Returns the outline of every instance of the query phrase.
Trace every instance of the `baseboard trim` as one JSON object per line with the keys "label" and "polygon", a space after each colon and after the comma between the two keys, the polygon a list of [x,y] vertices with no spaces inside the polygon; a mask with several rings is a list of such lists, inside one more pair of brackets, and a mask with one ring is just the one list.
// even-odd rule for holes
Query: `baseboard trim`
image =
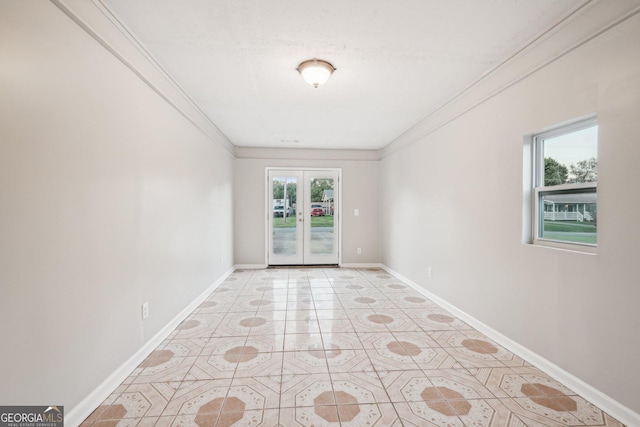
{"label": "baseboard trim", "polygon": [[420,286],[416,283],[385,265],[380,266],[390,274],[407,284],[420,293],[456,316],[488,337],[538,368],[545,373],[563,384],[619,421],[628,426],[640,426],[640,415],[577,377],[561,368],[538,354],[502,334],[474,317]]}
{"label": "baseboard trim", "polygon": [[232,267],[223,274],[216,282],[211,285],[197,297],[175,317],[146,343],[123,364],[118,368],[83,400],[65,415],[65,425],[69,427],[77,427],[81,423],[115,390],[154,349],[158,347],[182,321],[186,318],[234,271],[235,267]]}
{"label": "baseboard trim", "polygon": [[269,266],[265,264],[238,264],[234,266],[234,269],[245,269],[249,270],[258,269],[265,269]]}
{"label": "baseboard trim", "polygon": [[382,269],[383,265],[380,263],[342,263],[341,262],[340,267],[345,268],[378,268]]}
{"label": "baseboard trim", "polygon": [[[338,267],[345,268],[384,268],[383,264],[379,263],[340,263]],[[248,270],[257,269],[265,269],[269,267],[268,265],[264,264],[238,264],[233,267],[236,269],[244,269]],[[304,266],[299,267],[304,269]],[[283,266],[284,269],[287,266]],[[312,266],[308,266],[311,268]]]}

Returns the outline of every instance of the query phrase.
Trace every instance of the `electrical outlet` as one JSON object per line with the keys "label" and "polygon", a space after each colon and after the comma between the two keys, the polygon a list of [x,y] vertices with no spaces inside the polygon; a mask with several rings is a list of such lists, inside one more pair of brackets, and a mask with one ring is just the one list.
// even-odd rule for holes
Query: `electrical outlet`
{"label": "electrical outlet", "polygon": [[362,254],[362,249],[361,248],[357,248],[357,254]]}
{"label": "electrical outlet", "polygon": [[142,304],[141,309],[142,319],[144,320],[148,318],[149,314],[149,306],[148,302],[146,302]]}

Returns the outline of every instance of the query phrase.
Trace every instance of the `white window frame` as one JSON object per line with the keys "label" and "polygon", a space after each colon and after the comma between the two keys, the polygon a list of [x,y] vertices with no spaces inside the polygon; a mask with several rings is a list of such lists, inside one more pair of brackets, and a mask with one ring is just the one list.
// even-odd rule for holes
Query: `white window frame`
{"label": "white window frame", "polygon": [[580,193],[597,192],[597,182],[563,184],[552,186],[544,186],[544,140],[571,133],[597,125],[597,117],[593,116],[567,124],[561,125],[549,130],[532,135],[530,140],[532,145],[531,184],[531,235],[530,243],[536,245],[596,254],[597,244],[561,241],[539,237],[543,219],[540,202],[543,195],[570,193]]}

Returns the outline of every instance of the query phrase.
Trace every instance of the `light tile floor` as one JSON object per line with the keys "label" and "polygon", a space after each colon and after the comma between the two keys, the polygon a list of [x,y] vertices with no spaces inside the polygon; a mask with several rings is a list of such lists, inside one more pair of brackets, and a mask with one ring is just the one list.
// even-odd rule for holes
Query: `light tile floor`
{"label": "light tile floor", "polygon": [[92,426],[431,426],[452,427],[461,426],[619,426],[623,425],[581,397],[455,317],[381,269],[306,269],[236,270],[132,374],[81,426]]}

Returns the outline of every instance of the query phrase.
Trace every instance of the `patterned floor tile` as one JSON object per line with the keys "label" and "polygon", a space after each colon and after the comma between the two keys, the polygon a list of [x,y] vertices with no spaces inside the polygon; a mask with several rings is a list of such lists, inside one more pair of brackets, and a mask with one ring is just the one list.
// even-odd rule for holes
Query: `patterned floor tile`
{"label": "patterned floor tile", "polygon": [[353,325],[349,319],[324,319],[318,321],[321,333],[325,334],[330,333],[355,333],[356,331]]}
{"label": "patterned floor tile", "polygon": [[182,381],[198,358],[196,357],[178,357],[170,350],[156,350],[135,369],[130,377],[129,384],[146,383],[156,383],[178,381]]}
{"label": "patterned floor tile", "polygon": [[240,357],[234,374],[234,378],[249,378],[255,376],[269,376],[282,374],[283,356],[283,352],[253,352],[258,349],[252,346],[248,342]]}
{"label": "patterned floor tile", "polygon": [[279,426],[278,422],[279,418],[279,411],[275,409],[270,410],[258,410],[228,411],[207,413],[192,415],[183,415],[177,416],[172,420],[170,424],[156,424],[156,427],[170,427],[185,426],[202,427],[206,426],[215,427],[230,427],[228,426],[241,427],[247,426],[274,427]]}
{"label": "patterned floor tile", "polygon": [[223,315],[205,314],[193,314],[179,324],[177,328],[170,335],[171,340],[172,339],[199,338],[210,337],[223,319]]}
{"label": "patterned floor tile", "polygon": [[[393,335],[383,335],[376,341],[372,342],[373,348],[366,348],[365,350],[376,370],[415,370],[419,368],[411,354],[405,350],[401,343],[397,341]],[[422,349],[416,349],[421,353]]]}
{"label": "patterned floor tile", "polygon": [[259,309],[256,313],[256,317],[264,318],[268,321],[285,321],[287,312],[286,310],[274,310],[270,309],[266,310]]}
{"label": "patterned floor tile", "polygon": [[286,313],[286,320],[291,321],[304,321],[317,320],[317,315],[315,310],[311,309],[294,309],[292,310],[288,309]]}
{"label": "patterned floor tile", "polygon": [[364,350],[342,349],[336,346],[333,350],[325,351],[326,359],[329,371],[330,373],[351,372],[365,372],[372,371],[374,368],[367,354]]}
{"label": "patterned floor tile", "polygon": [[367,319],[371,321],[381,321],[387,327],[389,331],[393,332],[422,331],[422,329],[408,316],[400,309],[375,309],[376,314],[375,319],[377,320]]}
{"label": "patterned floor tile", "polygon": [[234,378],[232,382],[226,397],[227,402],[231,399],[235,398],[238,402],[242,402],[242,408],[245,410],[254,410],[275,409],[279,408],[280,402],[280,382],[271,377],[261,377],[260,376],[245,378]]}
{"label": "patterned floor tile", "polygon": [[176,392],[176,383],[157,383],[155,384],[135,384],[128,387],[111,405],[99,418],[99,420],[115,419],[152,417],[161,415],[169,402],[174,396]]}
{"label": "patterned floor tile", "polygon": [[284,335],[285,331],[285,321],[268,321],[262,322],[262,318],[258,318],[259,320],[255,321],[250,330],[249,335]]}
{"label": "patterned floor tile", "polygon": [[325,348],[331,349],[336,346],[342,349],[352,349],[354,350],[363,349],[363,346],[358,335],[355,333],[321,333],[322,339]]}
{"label": "patterned floor tile", "polygon": [[291,374],[295,375],[300,374],[328,374],[329,370],[328,369],[327,362],[324,350],[312,350],[310,351],[304,350],[302,351],[298,351],[284,352],[282,371],[283,375]]}
{"label": "patterned floor tile", "polygon": [[335,405],[335,400],[333,396],[333,389],[330,374],[309,374],[305,375],[292,375],[287,378],[283,378],[280,400],[280,408],[294,407],[296,408],[331,405]]}
{"label": "patterned floor tile", "polygon": [[433,385],[442,395],[443,399],[448,400],[449,398],[446,393],[449,389],[454,395],[458,395],[465,399],[490,399],[495,397],[492,392],[485,387],[480,381],[465,370],[450,369],[446,370],[423,370]]}
{"label": "patterned floor tile", "polygon": [[80,426],[84,427],[263,426],[333,426],[546,427],[577,426],[624,427],[621,423],[519,357],[505,349],[382,269],[289,268],[281,269],[236,270],[180,324]]}
{"label": "patterned floor tile", "polygon": [[218,379],[214,380],[194,381],[186,381],[182,383],[162,413],[161,416],[190,415],[198,414],[202,406],[208,405],[203,412],[210,407],[219,407],[222,405],[231,385],[231,379]]}
{"label": "patterned floor tile", "polygon": [[318,333],[303,333],[301,334],[287,334],[284,338],[284,351],[296,351],[319,350],[324,350],[322,334]]}
{"label": "patterned floor tile", "polygon": [[468,325],[461,320],[449,313],[440,309],[432,309],[428,310],[422,309],[409,308],[405,309],[405,313],[413,319],[423,330],[428,332],[437,331],[458,330],[464,328],[468,328]]}
{"label": "patterned floor tile", "polygon": [[490,368],[485,367],[481,368],[475,368],[467,369],[467,371],[482,383],[496,397],[501,398],[510,397],[512,394],[509,389],[505,390],[502,388],[504,383],[506,385],[514,382],[514,379],[519,377],[515,370],[511,368],[502,367],[498,368]]}
{"label": "patterned floor tile", "polygon": [[240,357],[242,352],[241,347],[230,347],[227,354],[217,354],[198,357],[188,373],[185,377],[185,381],[206,380],[210,380],[224,378],[232,379],[238,364],[238,357]]}
{"label": "patterned floor tile", "polygon": [[367,403],[386,403],[390,402],[389,398],[383,386],[381,381],[375,372],[350,372],[348,373],[331,373],[332,384],[335,395],[336,404],[339,405],[356,403],[360,404]]}
{"label": "patterned floor tile", "polygon": [[526,398],[517,398],[513,399],[504,399],[503,403],[527,425],[536,425],[556,427],[565,426],[579,426],[584,424],[568,411],[561,410],[559,411],[537,404]]}
{"label": "patterned floor tile", "polygon": [[378,372],[384,387],[392,403],[393,402],[399,402],[422,401],[424,400],[421,394],[425,389],[434,387],[430,380],[424,372],[420,370],[404,370],[402,371],[386,371]]}
{"label": "patterned floor tile", "polygon": [[436,341],[422,331],[417,332],[403,331],[392,332],[397,341],[408,342],[414,345],[419,348],[439,348],[440,346]]}
{"label": "patterned floor tile", "polygon": [[214,337],[216,336],[209,338],[200,353],[200,357],[218,354],[224,354],[230,349],[240,346],[244,346],[248,336],[220,337]]}
{"label": "patterned floor tile", "polygon": [[472,427],[514,427],[522,421],[514,417],[510,409],[504,405],[500,399],[472,399],[474,400],[459,401],[451,404],[458,416],[465,426]]}
{"label": "patterned floor tile", "polygon": [[406,426],[429,427],[465,427],[463,423],[452,408],[445,401],[436,401],[430,402],[431,406],[424,402],[401,402],[393,404],[403,425]]}
{"label": "patterned floor tile", "polygon": [[286,321],[285,334],[305,334],[320,333],[320,330],[318,321],[314,319],[315,320],[301,321]]}
{"label": "patterned floor tile", "polygon": [[252,342],[257,343],[261,343],[267,348],[271,348],[273,352],[283,351],[285,339],[286,335],[251,335],[247,337],[247,341],[251,340]]}

